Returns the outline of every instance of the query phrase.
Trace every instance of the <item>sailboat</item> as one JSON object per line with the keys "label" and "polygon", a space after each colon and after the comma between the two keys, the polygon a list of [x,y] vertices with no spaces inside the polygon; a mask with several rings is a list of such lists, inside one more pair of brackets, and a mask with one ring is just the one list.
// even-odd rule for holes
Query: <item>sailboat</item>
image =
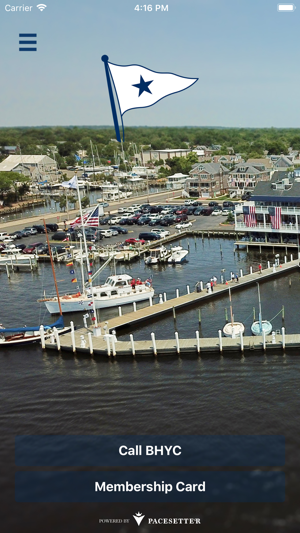
{"label": "sailboat", "polygon": [[[103,264],[97,272],[92,275],[84,228],[84,224],[88,225],[91,220],[93,225],[98,225],[97,217],[99,217],[98,205],[85,221],[83,217],[77,178],[76,174],[69,182],[63,182],[62,186],[73,188],[77,188],[80,213],[80,220],[77,224],[81,224],[84,246],[84,253],[81,255],[86,259],[86,263],[88,275],[88,284],[84,283],[83,261],[81,261],[82,290],[74,294],[67,294],[61,297],[47,298],[38,301],[44,302],[48,310],[52,314],[56,314],[61,306],[64,313],[71,312],[93,311],[93,315],[92,319],[97,329],[97,322],[96,309],[119,306],[145,300],[151,300],[154,295],[154,290],[152,287],[152,280],[148,279],[144,282],[139,279],[135,280],[130,276],[126,274],[114,275],[109,276],[103,285],[92,285],[93,281],[107,263]],[[109,260],[113,258],[109,256]]]}
{"label": "sailboat", "polygon": [[[13,328],[4,328],[2,324],[0,324],[0,347],[15,345],[23,345],[35,342],[39,342],[41,339],[40,326],[28,326]],[[59,305],[60,316],[57,321],[50,325],[43,325],[45,339],[48,339],[53,333],[53,328],[57,329],[59,335],[69,332],[71,328],[70,327],[64,327],[64,323],[61,306]],[[55,273],[52,255],[50,251],[50,258],[54,280],[57,296],[59,300],[58,288]],[[44,220],[45,231],[49,250],[50,246],[46,224]]]}
{"label": "sailboat", "polygon": [[253,323],[251,327],[252,334],[258,336],[258,335],[262,335],[263,330],[267,336],[270,334],[272,330],[272,323],[266,320],[262,320],[262,314],[261,303],[260,292],[259,283],[257,283],[258,291],[259,311],[259,320],[254,322]]}
{"label": "sailboat", "polygon": [[232,308],[231,290],[229,286],[229,293],[230,309],[230,313],[231,321],[224,325],[223,332],[226,337],[237,338],[235,337],[240,336],[241,333],[244,334],[245,327],[244,327],[243,323],[234,321],[234,318]]}

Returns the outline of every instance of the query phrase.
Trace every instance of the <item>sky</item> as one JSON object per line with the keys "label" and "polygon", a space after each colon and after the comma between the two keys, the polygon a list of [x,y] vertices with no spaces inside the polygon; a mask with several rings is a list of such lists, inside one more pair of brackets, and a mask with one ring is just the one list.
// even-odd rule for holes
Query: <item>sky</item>
{"label": "sky", "polygon": [[[104,66],[100,56],[107,54],[111,62],[120,65],[138,64],[157,72],[171,72],[181,76],[200,79],[186,90],[163,99],[153,106],[129,111],[124,115],[124,125],[133,126],[211,126],[234,127],[300,127],[299,91],[300,85],[299,52],[300,6],[291,13],[278,13],[276,0],[163,0],[160,4],[152,3],[152,11],[144,10],[144,4],[136,4],[137,0],[45,0],[46,8],[41,12],[36,7],[37,3],[23,3],[33,8],[27,12],[6,11],[5,6],[24,5],[0,0],[0,39],[2,43],[0,58],[0,126],[83,125],[113,125]],[[37,52],[19,52],[19,33],[37,33]],[[155,5],[168,6],[168,11],[155,10]]]}

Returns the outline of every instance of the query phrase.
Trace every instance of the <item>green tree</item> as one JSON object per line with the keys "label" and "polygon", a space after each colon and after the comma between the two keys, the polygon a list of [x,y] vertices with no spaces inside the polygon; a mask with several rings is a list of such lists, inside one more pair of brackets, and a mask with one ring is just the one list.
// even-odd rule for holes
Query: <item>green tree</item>
{"label": "green tree", "polygon": [[90,200],[88,196],[84,196],[83,198],[82,196],[81,203],[82,207],[85,208],[89,206],[90,204]]}

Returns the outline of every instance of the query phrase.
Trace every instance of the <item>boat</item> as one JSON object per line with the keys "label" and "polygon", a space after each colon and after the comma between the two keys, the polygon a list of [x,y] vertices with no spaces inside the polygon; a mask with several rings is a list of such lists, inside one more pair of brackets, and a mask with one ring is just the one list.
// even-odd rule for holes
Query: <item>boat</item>
{"label": "boat", "polygon": [[263,334],[268,335],[272,332],[272,323],[266,320],[262,320],[262,312],[261,303],[260,292],[259,283],[257,282],[258,291],[259,311],[259,319],[258,321],[254,321],[252,325],[251,326],[251,331],[253,335],[258,336]]}
{"label": "boat", "polygon": [[[18,328],[4,328],[2,324],[0,324],[0,346],[21,345],[28,344],[41,341],[40,326],[27,327],[27,326],[22,327]],[[50,325],[44,325],[44,335],[45,339],[49,339],[53,333],[54,326],[57,330],[59,335],[69,332],[71,328],[69,327],[64,327],[63,317],[61,315],[58,320],[54,323]]]}
{"label": "boat", "polygon": [[188,254],[189,253],[188,250],[184,250],[181,246],[177,246],[175,247],[171,247],[170,252],[171,250],[171,255],[167,260],[168,263],[182,263],[186,261],[186,257]]}
{"label": "boat", "polygon": [[161,247],[151,249],[149,255],[144,260],[147,265],[163,263],[181,263],[185,261],[188,254],[188,250],[184,250],[181,246],[175,246],[168,249],[163,246],[159,246]]}
{"label": "boat", "polygon": [[[112,275],[107,278],[105,284],[86,288],[81,293],[80,291],[74,294],[67,294],[59,298],[59,302],[63,313],[89,311],[93,303],[96,310],[110,307],[114,307],[151,299],[154,295],[154,291],[150,278],[144,282],[137,280],[134,288],[133,285],[133,278],[125,273],[120,275]],[[52,314],[58,313],[59,306],[57,297],[52,298],[45,298],[39,301],[44,302],[49,312]]]}
{"label": "boat", "polygon": [[234,338],[239,337],[241,333],[244,334],[245,328],[243,323],[234,321],[234,317],[232,307],[231,290],[229,287],[229,291],[230,311],[231,321],[226,324],[223,328],[223,332],[226,337]]}
{"label": "boat", "polygon": [[161,247],[151,249],[150,251],[150,255],[146,257],[144,261],[146,265],[153,264],[157,264],[162,262],[166,262],[166,261],[171,255],[171,251],[164,247],[165,246],[159,246]]}

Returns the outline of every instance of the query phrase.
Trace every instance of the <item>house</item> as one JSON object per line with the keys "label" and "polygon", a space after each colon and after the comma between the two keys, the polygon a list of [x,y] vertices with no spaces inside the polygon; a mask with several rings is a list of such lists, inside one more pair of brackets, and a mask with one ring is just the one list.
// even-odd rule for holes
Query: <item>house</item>
{"label": "house", "polygon": [[242,205],[236,205],[235,214],[235,230],[247,230],[249,236],[252,240],[261,239],[266,242],[290,242],[298,244],[299,240],[300,226],[300,170],[292,172],[280,171],[275,171],[270,181],[260,181],[256,186],[251,197],[251,201],[246,202]]}
{"label": "house", "polygon": [[19,147],[17,146],[2,146],[0,151],[1,151],[2,154],[11,155],[16,153]]}
{"label": "house", "polygon": [[21,173],[29,177],[34,181],[46,180],[52,176],[57,170],[56,161],[48,156],[46,155],[9,155],[5,160],[0,163],[0,172],[4,171],[8,172],[12,171]]}
{"label": "house", "polygon": [[212,158],[212,162],[217,163],[221,163],[225,166],[229,167],[230,168],[231,166],[244,161],[241,156],[240,154],[232,154],[230,155],[214,155]]}
{"label": "house", "polygon": [[252,193],[258,181],[265,181],[269,180],[272,172],[270,168],[267,169],[263,164],[250,164],[246,162],[235,166],[228,174],[228,191],[231,198],[237,197],[237,198],[241,197],[246,193]]}
{"label": "house", "polygon": [[294,162],[294,155],[285,155],[281,154],[280,156],[276,155],[272,155],[268,157],[273,164],[274,168],[284,171],[293,166]]}
{"label": "house", "polygon": [[228,172],[228,169],[220,163],[199,163],[194,165],[189,173],[190,177],[186,181],[184,186],[185,190],[190,196],[209,197],[213,198],[221,194],[225,194],[227,190],[227,181],[226,177]]}

